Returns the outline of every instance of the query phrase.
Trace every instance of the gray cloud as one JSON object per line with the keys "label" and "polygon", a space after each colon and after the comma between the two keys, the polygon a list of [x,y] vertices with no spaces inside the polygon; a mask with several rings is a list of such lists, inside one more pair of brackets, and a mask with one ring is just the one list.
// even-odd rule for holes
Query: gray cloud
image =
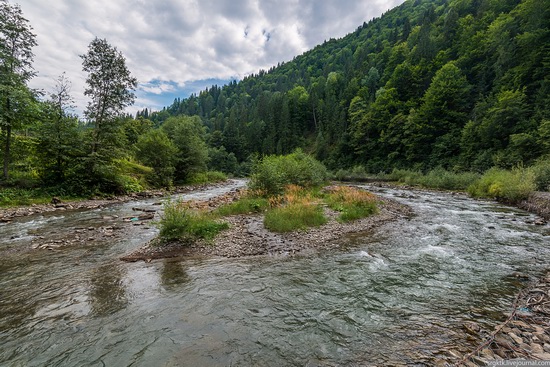
{"label": "gray cloud", "polygon": [[19,3],[34,29],[39,45],[35,50],[35,69],[40,73],[31,83],[32,87],[51,90],[57,77],[65,71],[73,84],[73,94],[80,113],[87,103],[83,93],[86,75],[82,72],[80,55],[86,52],[87,46],[95,36],[105,38],[125,55],[128,66],[143,88],[133,110],[151,106],[146,93],[161,93],[163,86],[155,83],[165,82],[164,87],[189,83],[197,80],[239,78],[293,58],[327,39],[340,37],[354,30],[364,22],[399,4],[405,0],[186,0],[147,1],[143,0],[11,0]]}

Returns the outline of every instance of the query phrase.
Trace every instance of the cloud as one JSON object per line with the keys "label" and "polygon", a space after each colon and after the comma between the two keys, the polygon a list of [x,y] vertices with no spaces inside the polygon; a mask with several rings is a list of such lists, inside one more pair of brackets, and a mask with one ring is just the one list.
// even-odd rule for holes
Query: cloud
{"label": "cloud", "polygon": [[87,102],[83,94],[86,76],[82,71],[80,55],[86,53],[88,45],[94,37],[105,38],[125,55],[129,68],[140,83],[137,104],[157,103],[149,108],[158,108],[170,103],[149,96],[170,96],[177,91],[190,92],[184,87],[191,82],[215,79],[223,82],[233,78],[241,78],[260,69],[267,69],[281,61],[287,61],[330,38],[338,38],[354,30],[364,22],[399,4],[404,0],[276,0],[175,0],[157,1],[135,0],[57,0],[53,1],[33,0],[18,0],[23,12],[34,28],[39,46],[35,48],[34,68],[40,73],[31,82],[32,87],[51,90],[57,77],[64,71],[73,83],[73,96],[78,106],[77,112],[82,112]]}

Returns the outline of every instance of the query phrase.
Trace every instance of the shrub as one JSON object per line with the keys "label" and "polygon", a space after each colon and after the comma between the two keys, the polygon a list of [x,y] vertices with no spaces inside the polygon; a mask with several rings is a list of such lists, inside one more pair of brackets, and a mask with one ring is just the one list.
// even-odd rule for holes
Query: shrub
{"label": "shrub", "polygon": [[489,170],[478,180],[468,188],[468,193],[474,197],[479,197],[494,198],[511,203],[516,203],[528,198],[529,194],[536,189],[535,179],[535,175],[532,169],[526,169],[522,167],[518,167],[511,170],[506,170],[497,168],[493,168]]}
{"label": "shrub", "polygon": [[202,172],[191,175],[187,182],[190,184],[196,184],[194,185],[200,184],[213,183],[226,181],[227,177],[225,173],[217,171],[208,171],[206,172]]}
{"label": "shrub", "polygon": [[418,171],[407,170],[401,169],[393,169],[393,171],[387,176],[389,180],[396,181],[409,185],[413,185],[417,184],[421,177],[422,173]]}
{"label": "shrub", "polygon": [[436,169],[429,171],[426,175],[419,178],[419,184],[425,187],[448,190],[465,190],[480,177],[480,175],[472,172],[463,172],[457,173],[446,170],[442,168],[436,168]]}
{"label": "shrub", "polygon": [[304,187],[311,187],[322,184],[327,178],[327,171],[324,165],[310,156],[298,149],[294,153],[284,156],[268,156],[263,158],[254,168],[250,183],[252,189],[261,191],[267,196],[275,196],[282,195],[286,186],[290,184],[298,185]]}
{"label": "shrub", "polygon": [[535,180],[536,190],[541,191],[550,191],[550,157],[545,157],[536,163],[531,168],[535,176]]}
{"label": "shrub", "polygon": [[160,237],[162,242],[177,241],[191,242],[198,239],[212,240],[221,230],[228,228],[228,223],[217,221],[211,213],[195,212],[186,207],[182,202],[167,202],[164,207],[164,212],[158,224],[160,231]]}

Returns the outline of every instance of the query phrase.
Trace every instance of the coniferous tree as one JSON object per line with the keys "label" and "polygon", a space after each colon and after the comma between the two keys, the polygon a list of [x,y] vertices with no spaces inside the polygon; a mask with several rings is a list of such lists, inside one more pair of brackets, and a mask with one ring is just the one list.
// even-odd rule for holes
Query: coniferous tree
{"label": "coniferous tree", "polygon": [[26,84],[35,74],[32,66],[33,58],[32,48],[37,45],[36,36],[28,22],[23,16],[20,5],[11,5],[5,0],[0,0],[0,126],[4,134],[3,155],[3,176],[6,181],[9,177],[9,167],[11,150],[12,132],[29,116],[29,108],[34,102],[34,95],[28,88]]}

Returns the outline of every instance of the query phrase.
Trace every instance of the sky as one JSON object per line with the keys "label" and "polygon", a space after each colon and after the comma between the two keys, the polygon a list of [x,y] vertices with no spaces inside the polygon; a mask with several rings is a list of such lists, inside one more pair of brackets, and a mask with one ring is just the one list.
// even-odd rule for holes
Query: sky
{"label": "sky", "polygon": [[47,0],[8,0],[20,5],[36,36],[38,46],[33,49],[35,55],[33,65],[37,75],[29,82],[30,87],[42,90],[48,94],[54,90],[57,78],[64,72],[72,85],[71,94],[75,103],[75,113],[82,115],[88,100],[84,94],[86,75],[82,70],[81,55],[85,54],[90,43],[95,37],[104,38],[124,55],[127,66],[139,83],[134,104],[125,111],[132,114],[145,108],[159,110],[171,104],[176,97],[185,98],[214,84],[222,85],[290,60],[330,38],[339,38],[353,31],[365,22],[402,3],[405,0]]}

